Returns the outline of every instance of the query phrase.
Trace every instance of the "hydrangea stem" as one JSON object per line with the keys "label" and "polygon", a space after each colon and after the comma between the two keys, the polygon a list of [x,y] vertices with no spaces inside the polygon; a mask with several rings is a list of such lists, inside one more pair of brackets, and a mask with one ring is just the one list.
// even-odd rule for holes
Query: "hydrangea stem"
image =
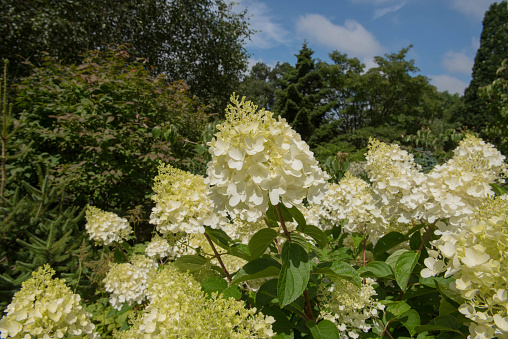
{"label": "hydrangea stem", "polygon": [[282,227],[285,235],[289,242],[291,242],[291,237],[289,232],[288,231],[284,221],[282,213],[280,209],[279,205],[277,205],[275,206],[277,213],[278,217]]}
{"label": "hydrangea stem", "polygon": [[434,227],[434,225],[430,225],[427,230],[422,241],[422,242],[419,247],[417,251],[418,252],[422,251],[423,248],[426,242],[430,236]]}
{"label": "hydrangea stem", "polygon": [[214,253],[215,257],[218,260],[221,267],[226,276],[227,279],[230,284],[232,280],[232,279],[223,262],[220,255],[217,251],[214,244],[208,234],[205,232],[204,234],[212,249]]}

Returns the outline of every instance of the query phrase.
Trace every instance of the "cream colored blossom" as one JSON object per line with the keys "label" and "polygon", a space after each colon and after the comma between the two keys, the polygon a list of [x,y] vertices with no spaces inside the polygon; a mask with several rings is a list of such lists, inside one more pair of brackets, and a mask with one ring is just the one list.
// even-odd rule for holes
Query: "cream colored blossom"
{"label": "cream colored blossom", "polygon": [[[495,195],[490,184],[497,182],[502,183],[506,175],[507,167],[504,162],[505,157],[491,145],[478,138],[468,134],[465,139],[461,141],[459,145],[454,151],[454,156],[444,164],[436,166],[432,171],[427,174],[421,186],[414,191],[411,199],[416,207],[415,218],[427,220],[430,224],[439,219],[449,219],[448,223],[456,228],[460,223],[461,219],[473,213],[474,208],[478,206],[482,198]],[[440,230],[441,234],[446,230]]]}
{"label": "cream colored blossom", "polygon": [[133,231],[126,218],[121,218],[114,213],[103,211],[93,206],[88,205],[85,216],[87,221],[86,230],[90,236],[90,238],[100,245],[108,245],[114,242],[122,243]]}
{"label": "cream colored blossom", "polygon": [[220,298],[214,295],[210,298],[205,297],[200,285],[188,273],[182,273],[169,263],[161,270],[151,272],[147,292],[150,304],[132,320],[132,327],[127,331],[117,332],[114,337],[128,339],[139,338],[267,338],[274,336],[271,325],[275,320],[271,317],[265,317],[261,313],[257,313],[255,308],[247,309],[242,301],[238,301],[232,298],[226,299]]}
{"label": "cream colored blossom", "polygon": [[99,338],[97,334],[93,332],[95,327],[90,320],[92,315],[86,311],[80,304],[80,296],[72,293],[63,280],[51,278],[56,272],[47,264],[32,273],[32,277],[23,283],[20,291],[15,294],[13,299],[6,309],[6,314],[0,321],[0,338],[62,338],[72,336]]}
{"label": "cream colored blossom", "polygon": [[375,283],[374,279],[367,278],[360,288],[357,287],[351,283],[341,279],[334,279],[333,284],[329,287],[320,286],[318,294],[318,299],[322,318],[334,322],[339,330],[341,338],[359,338],[359,332],[369,332],[375,323],[370,319],[377,318],[381,315],[380,311],[384,309],[383,305],[373,298],[377,294],[373,286]]}
{"label": "cream colored blossom", "polygon": [[436,251],[429,251],[430,257],[425,260],[426,268],[420,273],[425,277],[432,276],[444,271],[446,276],[453,275],[455,279],[455,287],[466,301],[458,310],[475,323],[470,328],[472,338],[479,338],[485,335],[491,339],[493,332],[508,338],[508,263],[508,201],[500,198],[487,198],[482,200],[482,205],[475,210],[473,214],[463,220],[460,233],[447,233],[433,243]]}
{"label": "cream colored blossom", "polygon": [[217,210],[227,210],[233,219],[239,216],[242,220],[256,221],[267,211],[269,202],[276,206],[280,201],[287,206],[298,205],[306,198],[312,203],[319,203],[325,192],[328,175],[319,168],[318,164],[308,146],[283,118],[274,119],[272,113],[264,110],[256,112],[257,107],[249,101],[239,100],[233,95],[227,109],[226,120],[223,124],[217,126],[218,132],[209,144],[209,151],[212,156],[212,161],[208,163],[207,180],[211,187],[211,198]]}
{"label": "cream colored blossom", "polygon": [[152,210],[150,218],[150,223],[156,225],[157,230],[164,236],[174,233],[180,232],[191,233],[204,233],[206,225],[214,228],[221,227],[227,221],[222,213],[214,213],[212,206],[208,197],[208,188],[203,177],[161,163],[159,167],[159,173],[155,178],[155,183],[153,189],[155,193],[152,198],[156,205]]}
{"label": "cream colored blossom", "polygon": [[366,168],[369,178],[372,183],[372,189],[381,203],[383,207],[383,215],[390,221],[397,221],[401,223],[407,223],[411,221],[413,217],[413,210],[418,206],[412,202],[408,200],[413,188],[421,184],[425,179],[424,174],[420,172],[421,167],[413,161],[415,157],[394,144],[389,145],[372,138],[369,142],[369,150],[366,156],[367,160]]}
{"label": "cream colored blossom", "polygon": [[168,257],[174,258],[173,252],[173,248],[166,239],[159,236],[160,235],[155,235],[145,249],[145,254],[149,257],[155,259],[162,259]]}
{"label": "cream colored blossom", "polygon": [[146,296],[146,289],[148,281],[148,273],[157,268],[157,264],[153,260],[141,255],[134,255],[131,259],[130,263],[125,263],[119,264],[113,263],[104,281],[106,291],[110,293],[110,303],[115,309],[120,310],[126,301],[130,306],[134,303],[141,304]]}

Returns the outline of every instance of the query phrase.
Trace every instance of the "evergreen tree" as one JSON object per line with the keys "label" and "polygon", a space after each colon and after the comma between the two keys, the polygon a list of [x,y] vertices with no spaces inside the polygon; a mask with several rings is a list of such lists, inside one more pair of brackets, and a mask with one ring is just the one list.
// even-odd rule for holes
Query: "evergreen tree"
{"label": "evergreen tree", "polygon": [[458,120],[464,125],[470,128],[478,131],[482,131],[488,123],[491,123],[495,117],[488,113],[486,101],[481,98],[478,92],[478,88],[491,84],[496,78],[496,71],[504,59],[508,57],[508,3],[504,1],[500,3],[493,3],[485,14],[483,22],[483,28],[480,40],[480,47],[477,52],[473,69],[472,79],[464,95],[465,110]]}
{"label": "evergreen tree", "polygon": [[314,52],[304,43],[297,57],[297,62],[295,67],[287,67],[285,72],[281,81],[281,89],[276,92],[277,100],[275,107],[276,113],[280,115],[288,121],[302,137],[306,142],[312,135],[314,130],[323,124],[325,120],[326,107],[321,102],[324,95],[322,76],[312,56]]}

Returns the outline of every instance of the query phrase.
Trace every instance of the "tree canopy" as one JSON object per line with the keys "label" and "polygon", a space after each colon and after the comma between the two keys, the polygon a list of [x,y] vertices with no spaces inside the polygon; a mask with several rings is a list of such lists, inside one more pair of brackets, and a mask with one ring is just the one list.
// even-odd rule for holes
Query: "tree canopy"
{"label": "tree canopy", "polygon": [[29,69],[20,65],[20,60],[27,59],[39,67],[47,53],[64,63],[79,63],[82,59],[81,53],[90,50],[103,50],[109,44],[130,44],[129,54],[134,58],[141,57],[146,59],[148,70],[154,75],[165,73],[173,82],[181,79],[189,83],[192,93],[218,108],[225,106],[225,101],[238,85],[240,75],[246,68],[247,55],[244,46],[251,33],[245,18],[245,13],[234,13],[231,5],[222,0],[198,0],[194,1],[180,0],[113,0],[109,1],[95,0],[74,1],[70,0],[47,1],[39,0],[4,0],[0,12],[0,54],[11,61],[10,74],[17,77],[27,75]]}

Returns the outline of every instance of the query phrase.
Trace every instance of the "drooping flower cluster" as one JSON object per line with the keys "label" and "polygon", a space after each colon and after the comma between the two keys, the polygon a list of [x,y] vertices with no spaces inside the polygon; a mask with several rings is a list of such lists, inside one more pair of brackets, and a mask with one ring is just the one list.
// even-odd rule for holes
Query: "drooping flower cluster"
{"label": "drooping flower cluster", "polygon": [[80,296],[72,293],[71,289],[65,285],[65,281],[51,278],[56,272],[47,264],[32,273],[32,277],[23,283],[20,291],[15,294],[13,299],[6,309],[6,314],[0,321],[0,338],[61,338],[69,336],[83,336],[87,333],[90,338],[100,337],[93,332],[95,327],[90,320],[92,315],[86,312],[80,304]]}
{"label": "drooping flower cluster", "polygon": [[133,232],[127,220],[127,219],[120,217],[114,213],[104,211],[96,207],[88,205],[85,216],[87,221],[86,230],[90,236],[90,239],[94,240],[99,245],[108,245],[114,242],[122,242]]}
{"label": "drooping flower cluster", "polygon": [[429,251],[430,257],[425,259],[426,268],[420,273],[425,277],[432,276],[444,271],[446,276],[455,275],[455,286],[467,303],[460,306],[459,311],[474,322],[470,328],[472,338],[492,338],[496,334],[508,335],[508,201],[499,197],[482,199],[483,203],[474,213],[464,220],[460,233],[448,233],[432,243],[438,251]]}
{"label": "drooping flower cluster", "polygon": [[271,324],[275,321],[272,317],[268,317],[256,312],[255,308],[247,309],[242,301],[238,301],[232,298],[226,299],[220,298],[215,295],[210,298],[206,298],[199,285],[189,274],[180,272],[171,264],[166,264],[164,269],[150,273],[147,293],[150,304],[132,320],[133,326],[127,331],[117,332],[115,337],[128,339],[139,338],[269,338],[274,335]]}
{"label": "drooping flower cluster", "polygon": [[384,309],[383,305],[372,297],[377,294],[373,286],[376,282],[368,277],[363,285],[359,288],[347,281],[340,279],[335,279],[330,287],[322,287],[319,291],[318,298],[321,310],[321,317],[334,322],[339,330],[341,338],[359,338],[359,331],[368,332],[373,328],[369,319],[379,317],[380,311]]}
{"label": "drooping flower cluster", "polygon": [[134,303],[141,304],[145,298],[149,272],[156,269],[157,265],[153,260],[141,255],[134,255],[131,259],[130,263],[125,263],[119,264],[113,263],[104,281],[106,291],[111,293],[110,298],[110,303],[115,309],[120,310],[126,301],[130,306]]}
{"label": "drooping flower cluster", "polygon": [[284,119],[275,120],[272,113],[264,110],[256,112],[257,106],[232,96],[225,122],[217,127],[219,131],[209,144],[212,159],[207,168],[208,182],[211,187],[211,198],[217,210],[227,210],[233,219],[239,216],[242,220],[256,221],[267,211],[269,202],[276,206],[280,201],[288,206],[300,204],[306,197],[310,203],[319,203],[325,191],[328,175],[319,168],[318,164],[308,146]]}
{"label": "drooping flower cluster", "polygon": [[168,257],[174,257],[173,252],[173,248],[166,239],[159,236],[159,235],[155,235],[145,249],[145,254],[149,257],[153,259],[162,259]]}
{"label": "drooping flower cluster", "polygon": [[439,219],[449,219],[449,224],[455,228],[459,225],[462,218],[472,213],[482,199],[494,194],[490,184],[503,181],[502,177],[506,176],[507,168],[503,161],[505,157],[491,145],[478,138],[468,134],[465,139],[461,141],[459,145],[454,151],[454,156],[444,164],[436,166],[431,172],[426,175],[426,179],[418,189],[414,190],[411,199],[415,207],[415,218],[424,219],[431,223]]}
{"label": "drooping flower cluster", "polygon": [[425,179],[424,174],[420,172],[420,166],[414,162],[414,157],[395,144],[389,145],[373,138],[369,140],[369,150],[366,157],[367,161],[366,168],[369,178],[372,183],[372,189],[383,206],[383,215],[390,221],[394,220],[403,223],[411,222],[413,211],[413,207],[407,200],[413,188],[421,184]]}
{"label": "drooping flower cluster", "polygon": [[156,225],[156,229],[164,236],[174,233],[180,232],[191,233],[204,233],[206,225],[214,228],[221,227],[226,221],[224,215],[214,212],[208,196],[208,187],[205,183],[205,179],[201,176],[192,174],[161,163],[159,169],[159,173],[155,178],[155,183],[153,189],[155,194],[152,198],[156,205],[152,210],[150,218],[150,223]]}

